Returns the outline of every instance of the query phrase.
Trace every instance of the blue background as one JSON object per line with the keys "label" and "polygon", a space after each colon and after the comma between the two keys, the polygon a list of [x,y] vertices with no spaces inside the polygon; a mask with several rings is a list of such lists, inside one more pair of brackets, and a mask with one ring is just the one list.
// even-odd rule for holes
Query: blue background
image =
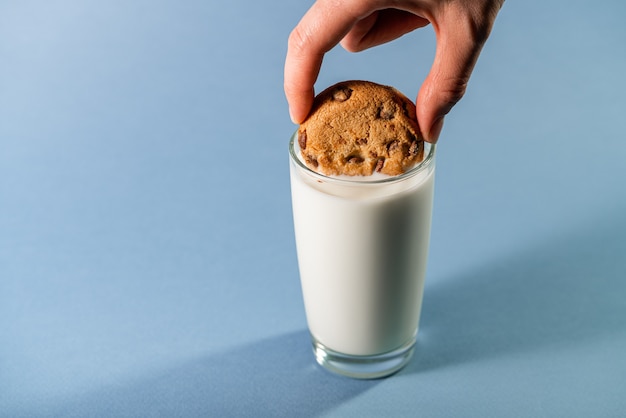
{"label": "blue background", "polygon": [[[315,365],[310,349],[297,270],[289,194],[287,140],[293,131],[282,89],[286,37],[311,3],[307,1],[84,0],[18,1],[0,1],[0,417],[235,416],[613,417],[626,415],[626,87],[626,3],[619,1],[507,1],[479,60],[466,95],[448,117],[440,141],[431,253],[417,355],[406,369],[386,380],[356,381],[331,375]],[[354,55],[337,48],[327,55],[317,89],[345,79],[361,78],[396,86],[413,99],[434,58],[434,35],[429,27],[387,45]]]}

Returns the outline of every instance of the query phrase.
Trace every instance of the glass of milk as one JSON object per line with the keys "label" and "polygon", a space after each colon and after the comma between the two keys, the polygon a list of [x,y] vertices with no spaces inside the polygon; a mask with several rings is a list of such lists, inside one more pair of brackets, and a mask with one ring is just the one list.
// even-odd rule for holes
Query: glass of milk
{"label": "glass of milk", "polygon": [[391,177],[377,173],[372,176],[326,176],[309,169],[301,159],[296,132],[289,142],[291,191],[298,261],[306,315],[317,362],[330,371],[355,378],[378,378],[392,374],[406,365],[413,354],[419,322],[429,245],[435,170],[435,146],[425,142],[423,161],[403,174]]}

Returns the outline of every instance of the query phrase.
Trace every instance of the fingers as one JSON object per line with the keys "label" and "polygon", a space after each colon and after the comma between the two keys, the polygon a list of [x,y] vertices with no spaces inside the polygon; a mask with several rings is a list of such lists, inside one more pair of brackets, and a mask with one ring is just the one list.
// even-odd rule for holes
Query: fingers
{"label": "fingers", "polygon": [[427,142],[436,143],[438,139],[443,126],[444,117],[463,96],[473,69],[495,19],[495,12],[491,14],[483,12],[474,13],[459,7],[448,7],[440,10],[433,21],[433,25],[437,39],[437,47],[435,57],[430,71],[419,91],[416,103],[418,119],[422,132]]}
{"label": "fingers", "polygon": [[314,96],[314,85],[320,70],[324,54],[334,47],[349,31],[356,21],[363,17],[363,1],[345,1],[341,3],[341,9],[337,9],[332,0],[319,0],[311,7],[290,35],[289,40],[284,72],[284,88],[288,103],[291,118],[294,123],[301,123],[306,117],[311,107]]}
{"label": "fingers", "polygon": [[411,12],[397,9],[385,9],[373,13],[356,23],[345,37],[342,39],[341,44],[343,48],[351,52],[357,52],[386,43],[393,40],[418,28],[424,27],[429,24],[428,20]]}
{"label": "fingers", "polygon": [[358,51],[390,41],[417,28],[432,24],[437,38],[437,48],[432,67],[418,94],[416,105],[420,128],[426,140],[433,143],[437,141],[443,125],[443,118],[464,95],[469,78],[499,10],[505,0],[379,0],[317,0],[289,36],[287,56],[285,63],[284,86],[292,122],[301,123],[309,113],[314,99],[314,85],[320,70],[324,54],[340,42],[348,51]]}

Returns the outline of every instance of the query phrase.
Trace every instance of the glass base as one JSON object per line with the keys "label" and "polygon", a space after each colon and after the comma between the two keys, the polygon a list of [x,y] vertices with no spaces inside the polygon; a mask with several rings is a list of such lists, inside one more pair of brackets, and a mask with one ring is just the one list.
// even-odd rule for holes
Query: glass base
{"label": "glass base", "polygon": [[348,377],[360,379],[374,379],[388,376],[402,369],[410,360],[413,355],[416,339],[414,338],[396,350],[380,354],[368,356],[362,356],[350,355],[336,352],[328,348],[312,337],[314,354],[318,363],[329,371]]}

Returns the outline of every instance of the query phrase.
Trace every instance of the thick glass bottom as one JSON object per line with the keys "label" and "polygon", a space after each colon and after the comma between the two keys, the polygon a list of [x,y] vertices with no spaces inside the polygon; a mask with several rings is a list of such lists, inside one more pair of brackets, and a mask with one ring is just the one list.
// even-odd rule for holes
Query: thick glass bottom
{"label": "thick glass bottom", "polygon": [[410,360],[413,355],[416,339],[414,338],[399,348],[385,353],[373,355],[363,356],[350,355],[336,352],[325,346],[312,337],[313,349],[317,362],[329,371],[348,377],[360,379],[374,379],[388,376],[402,369]]}

